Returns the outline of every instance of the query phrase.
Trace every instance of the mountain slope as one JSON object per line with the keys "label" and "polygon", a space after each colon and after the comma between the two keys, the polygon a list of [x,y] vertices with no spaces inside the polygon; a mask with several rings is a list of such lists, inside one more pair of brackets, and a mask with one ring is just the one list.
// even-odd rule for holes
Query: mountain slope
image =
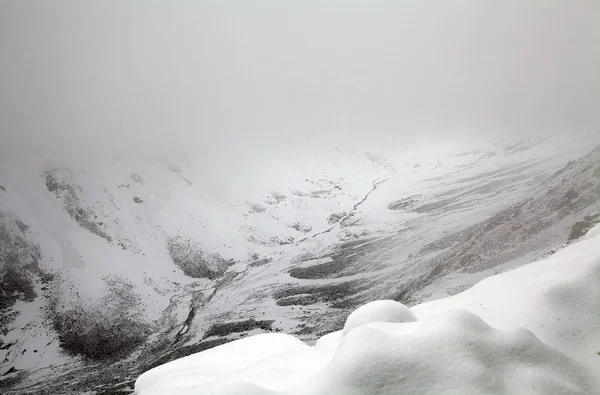
{"label": "mountain slope", "polygon": [[[321,333],[340,328],[349,310],[371,299],[394,298],[408,304],[457,292],[500,268],[520,265],[574,239],[599,218],[599,149],[589,152],[588,144],[528,140],[505,144],[446,142],[411,144],[364,153],[338,147],[297,148],[278,159],[241,169],[239,175],[223,181],[218,195],[201,165],[193,160],[136,160],[117,157],[78,162],[65,160],[23,162],[6,157],[0,164],[0,196],[3,292],[0,363],[4,389],[19,392],[54,393],[60,384],[61,391],[102,390],[128,387],[141,370],[173,358],[254,333],[282,331],[312,342]],[[100,381],[94,373],[100,369],[108,373]]]}
{"label": "mountain slope", "polygon": [[583,240],[573,244],[551,257],[485,280],[463,293],[409,308],[395,301],[383,300],[367,303],[349,315],[342,330],[325,335],[312,348],[289,335],[271,334],[250,337],[168,363],[141,375],[135,383],[136,394],[142,395],[195,394],[199,393],[272,395],[277,394],[300,395],[342,394],[371,395],[407,393],[437,394],[596,394],[600,388],[597,344],[600,339],[599,294],[597,284],[600,274],[599,224]]}

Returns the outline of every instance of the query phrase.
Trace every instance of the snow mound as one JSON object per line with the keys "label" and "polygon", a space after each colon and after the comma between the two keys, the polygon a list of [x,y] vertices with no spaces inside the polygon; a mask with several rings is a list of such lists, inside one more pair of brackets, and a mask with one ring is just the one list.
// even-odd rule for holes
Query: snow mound
{"label": "snow mound", "polygon": [[348,333],[350,330],[363,325],[375,322],[384,322],[397,323],[412,322],[418,320],[409,308],[401,303],[391,300],[378,300],[362,306],[350,314],[347,319],[344,326],[343,331],[344,334]]}
{"label": "snow mound", "polygon": [[591,388],[585,369],[558,351],[541,342],[528,330],[503,331],[492,328],[477,316],[465,310],[452,310],[409,325],[408,331],[395,324],[379,324],[363,326],[348,333],[342,341],[329,365],[317,376],[307,394],[443,394],[541,394],[558,393],[583,394]]}
{"label": "snow mound", "polygon": [[[141,394],[152,393],[156,390],[164,390],[175,389],[191,385],[197,385],[217,381],[223,377],[228,376],[246,367],[254,365],[259,361],[283,355],[292,351],[301,351],[311,348],[293,336],[272,333],[253,336],[229,343],[167,363],[144,373],[138,379],[136,383],[136,393]],[[155,392],[165,394],[170,392]]]}
{"label": "snow mound", "polygon": [[143,374],[136,382],[136,393],[142,395],[201,394],[300,395],[452,394],[600,394],[600,287],[600,232],[597,226],[582,241],[573,244],[546,259],[484,280],[461,294],[409,308],[386,301],[370,303],[358,309],[349,317],[345,330],[326,335],[312,348],[288,335],[260,335],[231,343],[161,366]]}

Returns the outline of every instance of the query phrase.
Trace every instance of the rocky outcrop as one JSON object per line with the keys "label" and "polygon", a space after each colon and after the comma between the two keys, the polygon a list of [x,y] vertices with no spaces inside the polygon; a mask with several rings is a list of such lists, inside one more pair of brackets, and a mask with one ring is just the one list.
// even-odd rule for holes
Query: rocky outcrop
{"label": "rocky outcrop", "polygon": [[73,176],[72,172],[67,168],[50,167],[42,173],[47,190],[52,193],[58,198],[62,200],[63,208],[81,227],[111,243],[113,239],[109,234],[105,224],[101,221],[99,221],[97,216],[92,208],[86,206],[81,198],[82,188]]}
{"label": "rocky outcrop", "polygon": [[141,314],[143,302],[132,284],[122,278],[113,277],[104,279],[109,291],[103,298],[91,304],[86,304],[80,300],[72,301],[66,306],[59,306],[59,301],[55,300],[51,305],[51,316],[54,328],[58,334],[61,348],[71,355],[84,357],[91,360],[102,361],[125,357],[145,342],[147,338],[153,331],[153,327],[146,322]]}
{"label": "rocky outcrop", "polygon": [[52,276],[42,271],[39,266],[41,256],[40,246],[30,241],[28,235],[29,227],[17,216],[10,212],[0,211],[0,291],[1,295],[0,302],[0,334],[6,334],[10,325],[19,313],[11,309],[17,301],[30,302],[37,298],[36,283],[46,283],[52,280]]}
{"label": "rocky outcrop", "polygon": [[188,238],[178,236],[168,239],[167,244],[169,254],[175,265],[183,271],[188,277],[199,278],[215,279],[224,274],[228,267],[232,262],[227,260],[216,254],[208,254],[201,249],[199,244]]}

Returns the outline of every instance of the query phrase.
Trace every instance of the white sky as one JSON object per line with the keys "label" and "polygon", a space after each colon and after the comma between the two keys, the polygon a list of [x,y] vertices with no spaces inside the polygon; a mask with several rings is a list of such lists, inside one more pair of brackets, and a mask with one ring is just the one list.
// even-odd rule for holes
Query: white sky
{"label": "white sky", "polygon": [[36,149],[63,149],[67,140],[76,148],[84,142],[95,149],[121,147],[143,152],[189,150],[208,155],[259,149],[258,141],[269,140],[272,144],[298,138],[351,139],[362,144],[393,135],[409,138],[426,133],[435,136],[538,133],[600,132],[600,0],[515,0],[295,1],[267,0],[211,1],[56,1],[0,0],[0,137],[6,145],[43,143]]}

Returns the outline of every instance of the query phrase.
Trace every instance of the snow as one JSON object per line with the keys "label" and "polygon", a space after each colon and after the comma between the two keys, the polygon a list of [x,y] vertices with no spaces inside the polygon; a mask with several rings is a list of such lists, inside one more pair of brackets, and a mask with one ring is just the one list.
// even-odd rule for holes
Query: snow
{"label": "snow", "polygon": [[346,334],[353,329],[374,322],[383,322],[400,323],[416,321],[417,319],[410,309],[401,303],[391,300],[378,300],[362,306],[350,314],[345,323],[343,333]]}
{"label": "snow", "polygon": [[[144,380],[137,385],[136,391],[143,393],[144,389],[163,390],[182,387],[189,383],[196,385],[214,382],[233,373],[238,377],[243,378],[253,377],[260,383],[267,366],[269,371],[273,372],[273,368],[277,369],[275,377],[270,375],[271,381],[264,385],[274,385],[272,380],[284,379],[285,372],[309,369],[315,362],[318,367],[320,361],[317,357],[313,362],[314,354],[319,353],[301,341],[291,336],[280,334],[261,334],[236,341],[193,355],[165,364],[145,373]],[[257,362],[267,359],[271,360],[274,366],[257,365]],[[287,358],[292,352],[295,358]]]}
{"label": "snow", "polygon": [[600,225],[590,230],[586,238],[565,248],[548,258],[486,279],[461,294],[408,308],[390,301],[373,302],[361,307],[349,316],[344,330],[324,336],[312,348],[289,335],[273,334],[249,337],[160,366],[141,375],[136,382],[136,393],[140,395],[197,394],[307,395],[328,394],[364,395],[379,394],[594,394],[599,392],[600,362],[600,287]]}
{"label": "snow", "polygon": [[[13,213],[29,226],[28,239],[41,247],[40,267],[56,276],[51,286],[36,285],[37,300],[14,305],[19,315],[1,340],[16,345],[0,352],[2,373],[12,367],[31,374],[25,383],[46,382],[46,377],[58,377],[50,370],[83,366],[79,358],[64,352],[57,333],[48,322],[48,311],[64,312],[79,306],[88,312],[100,309],[108,316],[122,311],[104,302],[117,294],[120,289],[130,289],[138,302],[131,310],[145,326],[155,331],[144,346],[152,348],[160,337],[182,332],[185,345],[196,345],[213,322],[248,318],[274,320],[273,329],[289,333],[307,329],[302,338],[314,341],[316,334],[338,322],[339,309],[329,314],[329,302],[321,301],[301,307],[279,304],[273,296],[277,290],[317,287],[357,280],[374,284],[357,297],[362,301],[388,297],[401,281],[408,283],[428,269],[428,258],[417,257],[422,247],[490,217],[507,206],[546,190],[547,177],[588,152],[590,144],[574,141],[564,144],[549,140],[514,153],[507,153],[504,144],[463,141],[438,141],[362,151],[324,145],[316,152],[308,147],[297,147],[281,153],[281,158],[270,158],[243,166],[235,177],[220,179],[218,188],[197,159],[158,160],[127,157],[118,160],[102,157],[83,161],[67,158],[53,158],[50,168],[45,158],[33,158],[26,163],[3,155],[0,167],[0,181],[5,190],[0,193],[0,211]],[[314,348],[302,349],[307,369],[282,360],[277,377],[262,373],[260,383],[248,367],[249,381],[271,391],[286,391],[286,384],[314,375],[330,362],[344,334],[340,331],[320,338]],[[190,278],[174,264],[168,249],[169,241],[180,238],[208,256],[218,254],[232,263],[226,274],[228,281]],[[54,167],[76,189],[80,206],[96,215],[113,243],[88,231],[64,211],[65,200],[48,190],[42,172]],[[349,241],[355,243],[344,252],[372,250],[338,278],[296,279],[288,271],[334,261],[332,253]],[[445,297],[449,288],[462,289],[492,274],[500,265],[487,270],[450,274],[419,291],[417,300]],[[518,254],[511,268],[524,264],[524,253],[546,251],[581,216],[595,212],[590,208],[554,224],[556,236]],[[457,198],[453,207],[432,212],[416,212],[415,207],[438,202],[441,196]],[[407,209],[389,210],[389,203],[415,198],[415,204]],[[353,216],[346,224],[330,223],[329,215],[343,213]],[[191,323],[185,323],[192,305],[200,312]],[[233,373],[227,369],[219,374],[218,382],[225,383]],[[133,353],[126,362],[132,367],[138,355]],[[251,205],[262,206],[265,212],[255,212]],[[374,190],[373,182],[385,180]],[[268,364],[260,364],[260,369],[269,370]],[[138,197],[144,202],[135,204],[133,197]],[[176,164],[181,172],[169,169]],[[282,381],[282,368],[288,373]],[[489,189],[491,181],[500,183]],[[121,287],[113,290],[115,280]]]}

